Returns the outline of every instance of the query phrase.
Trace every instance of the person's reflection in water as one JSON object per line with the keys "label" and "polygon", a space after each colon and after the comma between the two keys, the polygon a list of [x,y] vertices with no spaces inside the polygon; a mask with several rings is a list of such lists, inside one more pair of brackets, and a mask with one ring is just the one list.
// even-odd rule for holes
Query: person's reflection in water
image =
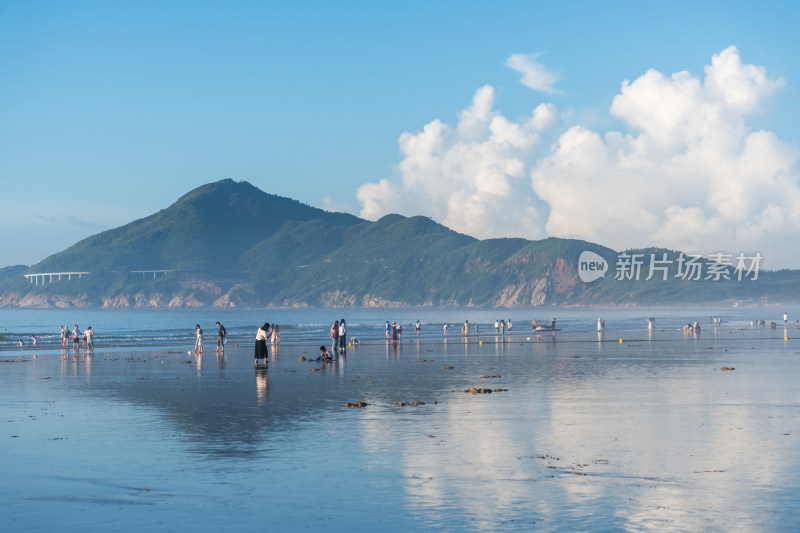
{"label": "person's reflection in water", "polygon": [[277,361],[279,357],[281,348],[279,343],[277,344],[273,344],[272,347],[272,351],[270,355],[270,360],[273,362],[277,362]]}
{"label": "person's reflection in water", "polygon": [[266,402],[268,390],[268,371],[266,367],[256,367],[255,372],[257,400],[260,406]]}
{"label": "person's reflection in water", "polygon": [[226,368],[226,363],[225,356],[223,351],[219,351],[216,356],[218,365],[218,369],[222,370]]}
{"label": "person's reflection in water", "polygon": [[91,354],[84,354],[83,357],[84,370],[85,374],[87,377],[91,376],[92,370],[92,366],[93,358]]}

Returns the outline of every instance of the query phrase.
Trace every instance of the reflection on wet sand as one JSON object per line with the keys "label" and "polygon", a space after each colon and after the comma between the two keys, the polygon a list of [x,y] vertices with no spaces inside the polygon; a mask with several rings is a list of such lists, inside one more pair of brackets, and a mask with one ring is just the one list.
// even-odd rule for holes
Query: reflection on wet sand
{"label": "reflection on wet sand", "polygon": [[[42,390],[50,403],[71,406],[66,445],[88,456],[101,455],[105,442],[81,436],[97,430],[94,420],[105,414],[105,430],[137,450],[122,465],[115,456],[108,460],[131,479],[145,466],[154,486],[173,486],[189,472],[194,476],[186,492],[209,503],[182,508],[177,520],[230,512],[213,502],[219,487],[237,487],[260,503],[244,504],[237,493],[235,509],[284,524],[313,486],[325,494],[331,510],[372,523],[402,514],[400,529],[624,530],[628,529],[745,530],[797,529],[799,519],[788,510],[800,501],[795,480],[800,468],[795,436],[800,434],[794,411],[800,366],[794,345],[762,329],[739,341],[729,331],[722,339],[686,337],[679,331],[659,330],[656,338],[645,332],[620,344],[618,332],[610,331],[607,340],[603,332],[537,337],[492,336],[437,342],[425,339],[360,344],[331,362],[313,361],[318,345],[273,347],[269,368],[252,369],[252,350],[227,350],[214,358],[167,352],[101,352],[75,358],[39,356],[35,365],[13,367],[29,388]],[[10,430],[27,438],[31,459],[54,456],[53,442],[26,434],[29,414],[5,408]],[[482,396],[462,392],[473,386],[505,390]],[[0,384],[6,390],[17,382],[0,373]],[[345,402],[367,402],[365,409],[346,409]],[[734,372],[720,372],[722,365],[734,366]],[[278,482],[264,483],[265,474]]]}
{"label": "reflection on wet sand", "polygon": [[266,402],[268,389],[268,372],[266,368],[257,368],[255,371],[256,395],[257,394],[258,403],[263,405]]}
{"label": "reflection on wet sand", "polygon": [[70,351],[62,348],[60,357],[61,365],[61,377],[76,377],[80,376],[87,379],[91,378],[92,372],[93,360],[94,356],[92,351],[85,350],[81,351],[75,350],[70,357]]}
{"label": "reflection on wet sand", "polygon": [[[428,440],[419,441],[419,434],[385,433],[387,427],[374,417],[363,417],[365,438],[382,454],[398,454],[402,459],[406,491],[412,511],[426,516],[426,510],[448,507],[454,515],[473,517],[468,523],[500,524],[521,501],[530,506],[527,513],[512,516],[536,516],[536,524],[550,524],[558,530],[586,529],[590,524],[605,523],[621,529],[651,527],[688,530],[751,526],[753,505],[777,511],[765,498],[754,504],[752,487],[766,486],[785,487],[798,467],[797,455],[777,428],[797,427],[779,406],[792,404],[790,379],[771,393],[767,412],[759,405],[731,406],[742,401],[740,385],[708,388],[712,370],[694,359],[709,357],[693,342],[678,361],[668,353],[678,347],[668,344],[607,346],[614,349],[605,354],[601,332],[594,350],[575,345],[559,344],[560,351],[546,354],[560,371],[555,374],[537,365],[548,377],[529,375],[513,390],[527,392],[508,396],[513,400],[513,413],[504,417],[507,408],[459,395],[439,410]],[[478,483],[476,479],[505,479],[505,483]],[[753,392],[770,386],[766,380],[755,387]],[[783,425],[767,421],[772,418],[782,419]],[[593,509],[590,517],[577,510]],[[582,360],[593,362],[580,370]],[[759,450],[771,450],[768,459]],[[603,354],[611,359],[596,363]],[[793,491],[790,500],[799,500]]]}

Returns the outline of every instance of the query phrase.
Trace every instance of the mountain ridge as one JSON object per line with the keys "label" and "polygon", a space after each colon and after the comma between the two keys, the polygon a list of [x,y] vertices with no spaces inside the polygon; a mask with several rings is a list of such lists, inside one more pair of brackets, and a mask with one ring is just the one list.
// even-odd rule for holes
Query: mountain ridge
{"label": "mountain ridge", "polygon": [[[262,191],[247,182],[228,179],[206,184],[184,194],[171,205],[145,218],[90,236],[28,268],[17,266],[0,269],[0,307],[173,307],[358,306],[365,307],[432,306],[651,305],[669,305],[706,302],[757,303],[800,300],[800,271],[763,272],[758,282],[689,280],[677,278],[629,281],[617,279],[612,268],[619,254],[607,247],[577,239],[548,238],[536,241],[517,238],[476,239],[448,228],[424,216],[387,215],[373,222],[345,213],[333,213]],[[586,250],[605,258],[609,269],[605,277],[589,283],[580,280],[577,258]],[[22,274],[67,271],[92,272],[86,276],[71,280],[25,279]],[[681,252],[652,248],[637,251],[644,258],[658,256],[675,263]]]}

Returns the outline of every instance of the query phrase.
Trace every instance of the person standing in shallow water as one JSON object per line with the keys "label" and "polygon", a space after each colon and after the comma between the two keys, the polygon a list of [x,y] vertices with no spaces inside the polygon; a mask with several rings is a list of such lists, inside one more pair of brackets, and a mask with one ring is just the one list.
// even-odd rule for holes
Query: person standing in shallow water
{"label": "person standing in shallow water", "polygon": [[78,347],[79,343],[81,336],[82,336],[78,325],[76,324],[74,328],[72,334],[73,346],[76,350]]}
{"label": "person standing in shallow water", "polygon": [[255,342],[255,366],[258,367],[260,359],[264,359],[264,365],[266,368],[268,361],[268,353],[267,340],[269,336],[270,324],[266,323],[258,329]]}
{"label": "person standing in shallow water", "polygon": [[332,340],[332,349],[336,350],[338,349],[339,335],[339,322],[337,319],[332,326],[330,332],[330,336]]}
{"label": "person standing in shallow water", "polygon": [[203,333],[198,323],[196,326],[196,342],[194,347],[194,351],[199,354],[203,352]]}
{"label": "person standing in shallow water", "polygon": [[218,330],[217,343],[215,351],[224,351],[225,338],[226,334],[226,330],[224,326],[217,320],[216,325],[218,326]]}
{"label": "person standing in shallow water", "polygon": [[347,331],[344,317],[339,322],[339,346],[342,351],[346,351],[346,339]]}

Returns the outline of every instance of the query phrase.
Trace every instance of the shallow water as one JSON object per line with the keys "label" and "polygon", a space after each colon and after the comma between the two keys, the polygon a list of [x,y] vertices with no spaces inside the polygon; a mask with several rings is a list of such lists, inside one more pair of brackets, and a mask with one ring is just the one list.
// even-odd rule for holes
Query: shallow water
{"label": "shallow water", "polygon": [[[396,347],[364,329],[364,341],[334,363],[300,362],[298,356],[315,357],[320,343],[298,337],[271,350],[269,372],[253,368],[251,342],[229,345],[223,358],[208,350],[203,356],[188,355],[185,347],[101,348],[93,350],[8,350],[0,354],[1,496],[0,530],[135,531],[295,529],[300,528],[358,531],[458,530],[793,531],[800,529],[799,463],[800,411],[800,331],[725,327],[692,336],[667,326],[649,333],[626,315],[626,327],[599,335],[585,327],[535,337],[518,327],[514,336],[470,336],[430,334],[418,338],[410,331]],[[462,391],[473,387],[505,390],[482,395]],[[590,321],[576,313],[563,319],[564,324]],[[361,409],[344,406],[357,400],[369,404]]]}
{"label": "shallow water", "polygon": [[60,348],[59,325],[66,325],[70,330],[77,324],[82,331],[91,325],[96,346],[135,348],[182,344],[193,347],[195,339],[195,324],[204,329],[206,346],[215,343],[217,330],[214,322],[219,321],[227,328],[230,343],[251,342],[259,326],[265,322],[280,325],[283,344],[306,344],[325,339],[335,319],[346,318],[349,336],[367,340],[383,339],[386,321],[395,321],[403,327],[406,338],[416,335],[414,324],[420,320],[422,339],[443,338],[443,326],[448,323],[450,334],[458,333],[465,320],[469,322],[470,333],[474,334],[476,325],[481,335],[495,333],[494,323],[500,319],[514,324],[513,336],[530,335],[532,318],[546,324],[555,316],[558,327],[566,332],[596,332],[598,317],[606,320],[606,331],[619,333],[647,331],[647,317],[655,317],[657,328],[664,330],[678,330],[686,324],[697,321],[704,330],[708,328],[710,316],[721,317],[726,328],[750,328],[751,321],[761,319],[783,325],[782,313],[787,310],[793,322],[800,316],[800,307],[780,308],[732,308],[723,310],[711,308],[666,308],[653,310],[636,308],[604,309],[563,309],[547,307],[531,309],[444,309],[422,308],[380,309],[271,309],[251,310],[229,309],[165,310],[42,309],[20,310],[0,309],[0,351],[17,350],[16,343],[21,340],[26,348],[31,348],[31,335],[38,336],[38,349]]}

